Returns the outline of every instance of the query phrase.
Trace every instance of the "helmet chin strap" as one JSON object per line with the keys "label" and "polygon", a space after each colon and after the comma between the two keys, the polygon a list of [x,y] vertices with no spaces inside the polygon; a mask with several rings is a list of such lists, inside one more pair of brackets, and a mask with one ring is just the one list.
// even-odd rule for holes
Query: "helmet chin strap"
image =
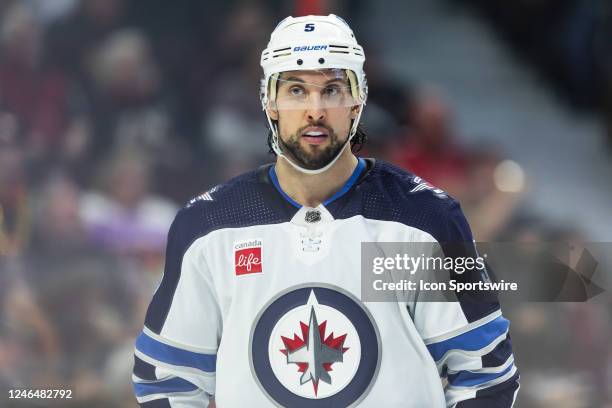
{"label": "helmet chin strap", "polygon": [[341,156],[346,148],[350,143],[356,132],[363,108],[363,104],[362,104],[358,114],[352,125],[349,136],[338,153],[336,155],[328,164],[318,169],[307,169],[295,163],[289,158],[285,154],[280,147],[278,131],[267,112],[266,115],[272,134],[272,147],[277,156],[282,158],[290,164],[295,169],[305,174],[312,175],[323,173],[331,168]]}

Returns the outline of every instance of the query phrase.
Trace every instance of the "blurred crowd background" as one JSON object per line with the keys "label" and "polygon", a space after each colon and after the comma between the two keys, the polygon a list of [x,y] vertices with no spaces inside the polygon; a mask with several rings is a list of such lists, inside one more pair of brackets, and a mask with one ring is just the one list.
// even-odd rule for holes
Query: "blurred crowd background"
{"label": "blurred crowd background", "polygon": [[[612,213],[610,188],[612,129],[612,3],[601,0],[429,0],[398,2],[310,0],[281,1],[121,0],[3,0],[0,11],[0,406],[49,406],[50,401],[7,402],[9,388],[71,388],[75,398],[59,405],[91,407],[135,407],[131,386],[133,341],[142,327],[145,310],[161,276],[167,230],[177,210],[191,198],[230,177],[274,159],[266,146],[266,123],[258,100],[259,56],[277,22],[288,15],[338,13],[348,21],[365,50],[370,94],[363,121],[369,140],[359,155],[380,157],[410,170],[459,199],[479,241],[612,241],[612,217],[600,217],[601,207]],[[612,407],[612,303],[608,292],[587,303],[528,304],[508,306],[516,358],[523,377],[518,407]],[[474,113],[464,113],[471,90],[459,74],[472,57],[459,51],[439,64],[438,48],[475,47],[474,43],[456,45],[457,38],[441,36],[450,21],[466,33],[478,26],[503,54],[507,64],[538,79],[533,86],[546,97],[527,109],[560,112],[564,121],[586,121],[591,131],[572,135],[579,147],[597,140],[596,157],[581,156],[566,160],[577,148],[546,142],[549,150],[535,151],[523,143],[554,138],[541,123],[524,123],[512,115],[526,106],[515,102],[493,117],[491,100],[476,100]],[[548,199],[538,201],[538,172],[516,153],[525,150],[536,154],[541,169],[567,164],[588,171],[597,163],[597,177],[574,184],[602,183],[595,198],[567,192],[561,180],[544,180]],[[597,213],[596,238],[577,212],[563,214],[565,195],[580,203],[580,213]],[[513,84],[490,82],[494,70],[471,62],[470,80],[512,89]],[[534,131],[508,138],[505,123],[519,122]],[[499,130],[476,135],[468,130],[492,122],[500,123]],[[455,87],[423,75],[435,71]]]}

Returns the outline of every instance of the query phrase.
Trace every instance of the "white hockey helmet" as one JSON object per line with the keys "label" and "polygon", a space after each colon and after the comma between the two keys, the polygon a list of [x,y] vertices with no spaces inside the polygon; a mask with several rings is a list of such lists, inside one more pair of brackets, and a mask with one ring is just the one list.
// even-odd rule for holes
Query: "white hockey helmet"
{"label": "white hockey helmet", "polygon": [[345,20],[333,14],[326,16],[287,17],[279,23],[272,33],[267,47],[262,53],[260,62],[265,75],[261,83],[260,96],[263,109],[274,106],[278,81],[281,73],[289,71],[314,70],[318,71],[334,69],[344,70],[349,82],[353,105],[362,105],[359,113],[353,123],[344,147],[330,163],[321,169],[311,170],[302,168],[286,157],[280,148],[278,130],[276,125],[266,113],[272,134],[272,148],[277,155],[284,158],[295,168],[305,173],[314,174],[323,172],[332,166],[355,135],[361,114],[367,99],[367,84],[363,66],[365,59],[362,47],[358,44],[352,31]]}

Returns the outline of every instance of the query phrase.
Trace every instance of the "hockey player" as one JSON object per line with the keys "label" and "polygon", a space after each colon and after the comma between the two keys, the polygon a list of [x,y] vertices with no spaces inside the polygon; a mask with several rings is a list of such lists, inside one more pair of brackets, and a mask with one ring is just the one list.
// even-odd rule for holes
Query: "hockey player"
{"label": "hockey player", "polygon": [[191,201],[177,216],[169,232],[164,275],[147,312],[144,328],[135,343],[134,390],[141,407],[205,407],[213,398],[218,407],[446,407],[512,407],[518,386],[518,373],[515,366],[508,333],[509,322],[502,316],[497,301],[469,302],[459,296],[452,302],[395,301],[391,302],[362,302],[361,297],[360,253],[362,242],[460,242],[473,249],[471,232],[457,202],[408,173],[378,160],[357,158],[351,149],[365,137],[358,126],[367,98],[366,78],[363,71],[364,53],[346,22],[335,15],[287,18],[277,25],[261,58],[264,75],[261,88],[262,105],[270,126],[269,142],[277,161],[215,187]]}

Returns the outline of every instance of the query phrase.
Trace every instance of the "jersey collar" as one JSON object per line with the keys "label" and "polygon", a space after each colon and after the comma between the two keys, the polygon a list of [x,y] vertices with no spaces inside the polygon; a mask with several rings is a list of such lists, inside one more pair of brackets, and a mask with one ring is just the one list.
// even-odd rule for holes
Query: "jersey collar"
{"label": "jersey collar", "polygon": [[[341,197],[351,189],[360,177],[366,168],[366,163],[363,158],[359,158],[358,163],[352,174],[342,187],[333,195],[322,203],[323,206],[327,206]],[[268,171],[270,180],[276,189],[286,201],[298,209],[302,208],[302,205],[298,203],[283,191],[278,180],[275,170],[275,165],[271,165]]]}

